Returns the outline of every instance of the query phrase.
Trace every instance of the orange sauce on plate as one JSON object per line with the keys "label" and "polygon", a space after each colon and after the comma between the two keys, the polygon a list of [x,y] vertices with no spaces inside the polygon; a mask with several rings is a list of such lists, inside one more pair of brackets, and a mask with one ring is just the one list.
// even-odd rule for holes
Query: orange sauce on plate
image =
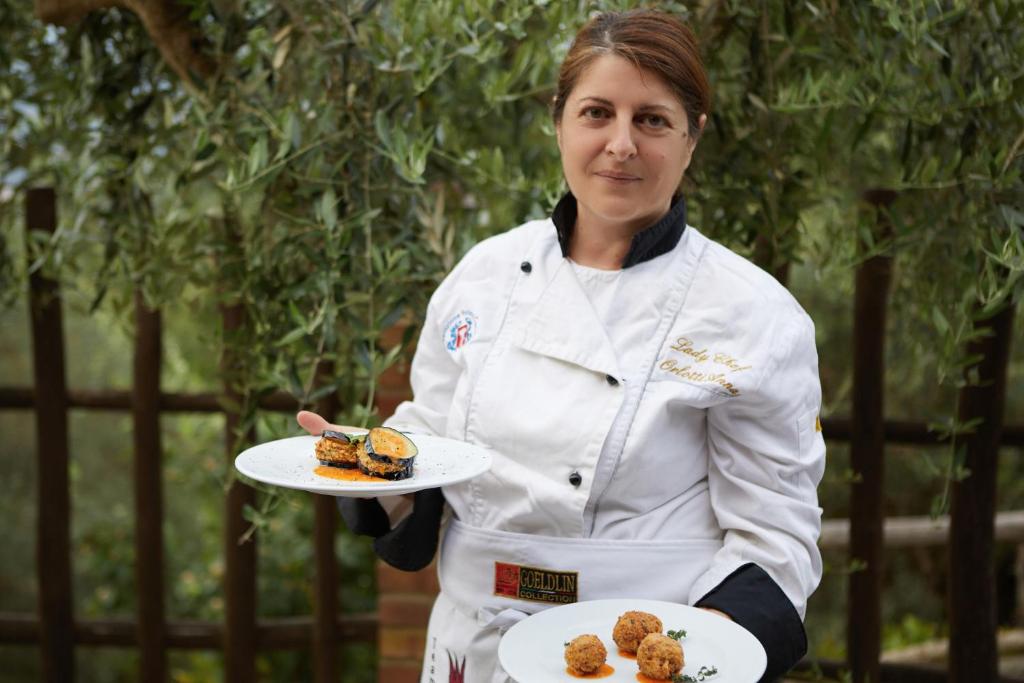
{"label": "orange sauce on plate", "polygon": [[614,668],[607,664],[602,664],[600,668],[596,671],[591,673],[585,674],[576,673],[568,667],[566,667],[566,672],[571,676],[575,678],[586,679],[595,679],[608,677],[614,673]]}
{"label": "orange sauce on plate", "polygon": [[314,473],[320,476],[344,481],[359,482],[387,482],[388,480],[367,475],[356,469],[346,469],[321,465],[314,468]]}
{"label": "orange sauce on plate", "polygon": [[629,652],[620,648],[618,650],[618,655],[626,659],[632,660],[636,660],[637,655],[633,652]]}

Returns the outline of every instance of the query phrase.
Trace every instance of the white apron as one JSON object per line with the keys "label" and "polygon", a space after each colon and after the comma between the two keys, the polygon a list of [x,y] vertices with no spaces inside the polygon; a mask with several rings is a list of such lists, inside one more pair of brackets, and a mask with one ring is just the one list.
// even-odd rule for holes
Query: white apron
{"label": "white apron", "polygon": [[[422,682],[484,682],[503,683],[509,680],[497,660],[498,643],[502,634],[521,619],[554,604],[609,598],[655,599],[685,604],[694,581],[706,568],[723,543],[716,540],[636,541],[562,538],[479,529],[452,519],[446,531],[439,562],[441,593],[434,607],[429,624]],[[512,597],[521,593],[553,600],[549,603]],[[637,568],[642,566],[645,576],[658,577],[657,581],[637,581]],[[512,582],[501,582],[502,567],[513,570]],[[528,581],[523,568],[537,569],[534,580]]]}

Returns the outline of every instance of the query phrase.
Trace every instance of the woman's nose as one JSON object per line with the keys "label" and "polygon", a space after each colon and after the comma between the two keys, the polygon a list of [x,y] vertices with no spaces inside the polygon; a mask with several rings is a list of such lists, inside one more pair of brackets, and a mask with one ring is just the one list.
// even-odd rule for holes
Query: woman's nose
{"label": "woman's nose", "polygon": [[632,122],[627,120],[616,120],[610,131],[610,137],[606,145],[606,152],[618,160],[623,160],[631,158],[637,153],[637,149],[633,135]]}

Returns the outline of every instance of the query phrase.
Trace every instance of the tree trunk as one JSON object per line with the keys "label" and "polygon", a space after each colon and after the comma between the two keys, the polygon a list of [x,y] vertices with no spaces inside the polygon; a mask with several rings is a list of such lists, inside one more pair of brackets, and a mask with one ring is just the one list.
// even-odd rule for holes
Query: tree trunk
{"label": "tree trunk", "polygon": [[213,74],[216,66],[214,60],[203,52],[206,42],[189,18],[189,4],[174,0],[35,0],[35,14],[44,22],[65,26],[76,24],[92,11],[117,7],[129,9],[138,16],[163,58],[187,87],[197,88],[197,77],[206,78]]}

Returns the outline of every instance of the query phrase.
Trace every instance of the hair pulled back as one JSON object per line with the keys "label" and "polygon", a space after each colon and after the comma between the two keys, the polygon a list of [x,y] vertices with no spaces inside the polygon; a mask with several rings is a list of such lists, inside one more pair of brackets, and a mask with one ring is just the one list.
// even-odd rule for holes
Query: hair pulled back
{"label": "hair pulled back", "polygon": [[552,116],[556,123],[561,121],[567,99],[584,71],[594,59],[607,54],[620,56],[634,63],[639,69],[656,75],[675,93],[686,111],[690,136],[695,137],[699,134],[698,122],[701,115],[710,113],[711,92],[696,40],[691,30],[675,16],[658,10],[637,9],[623,12],[607,12],[596,15],[579,30],[560,68],[556,92],[552,106]]}

